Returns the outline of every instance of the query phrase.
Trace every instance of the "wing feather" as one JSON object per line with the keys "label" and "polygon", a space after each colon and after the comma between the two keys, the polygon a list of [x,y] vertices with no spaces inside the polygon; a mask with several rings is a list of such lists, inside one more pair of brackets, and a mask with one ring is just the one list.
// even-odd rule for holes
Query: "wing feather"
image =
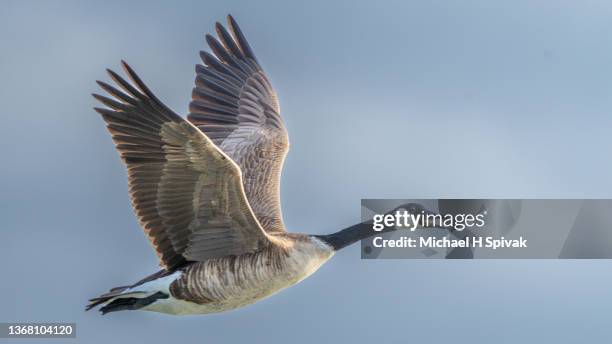
{"label": "wing feather", "polygon": [[[269,244],[268,238],[254,214],[245,195],[240,168],[205,135],[201,131],[166,107],[150,90],[127,63],[121,62],[133,85],[114,72],[109,70],[109,75],[123,91],[103,82],[97,82],[113,99],[99,95],[93,96],[108,108],[95,108],[103,117],[119,152],[128,169],[129,189],[133,207],[144,230],[159,256],[162,266],[169,270],[175,269],[188,261],[199,261],[216,257],[254,252]],[[207,105],[216,115],[215,119],[222,122],[229,119],[236,123],[232,112],[217,103]]]}
{"label": "wing feather", "polygon": [[277,96],[242,32],[233,18],[228,16],[228,30],[218,22],[215,27],[218,38],[207,35],[206,40],[213,54],[202,51],[200,55],[204,65],[196,65],[196,76],[188,120],[195,125],[240,166],[243,174],[243,180],[246,196],[257,218],[267,233],[284,232],[280,200],[280,179],[282,167],[289,145],[287,132],[281,117]]}

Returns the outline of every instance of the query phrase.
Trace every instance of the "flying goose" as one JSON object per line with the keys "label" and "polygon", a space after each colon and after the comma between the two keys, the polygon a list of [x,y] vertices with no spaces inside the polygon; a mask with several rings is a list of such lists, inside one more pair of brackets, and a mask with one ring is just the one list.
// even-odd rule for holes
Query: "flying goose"
{"label": "flying goose", "polygon": [[[102,313],[126,310],[143,310],[174,314],[202,314],[226,311],[254,303],[302,280],[314,272],[340,249],[374,233],[369,227],[359,224],[330,235],[311,235],[286,232],[281,215],[279,186],[282,166],[289,146],[288,135],[282,120],[277,96],[235,20],[228,15],[229,33],[220,23],[216,23],[217,38],[207,34],[206,40],[214,55],[201,51],[200,55],[205,65],[196,65],[196,77],[187,120],[173,112],[154,95],[128,64],[122,61],[122,65],[131,83],[112,71],[107,72],[121,90],[101,81],[96,81],[112,98],[93,94],[106,108],[94,108],[103,118],[128,172],[131,202],[140,223],[159,257],[162,270],[132,285],[113,288],[107,293],[90,300],[86,310],[99,306]],[[411,204],[410,212],[424,211],[419,205]]]}

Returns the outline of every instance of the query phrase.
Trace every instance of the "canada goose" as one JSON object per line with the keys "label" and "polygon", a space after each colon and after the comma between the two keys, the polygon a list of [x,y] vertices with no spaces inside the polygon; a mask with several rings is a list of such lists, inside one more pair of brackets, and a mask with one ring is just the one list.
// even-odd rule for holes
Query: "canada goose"
{"label": "canada goose", "polygon": [[[218,39],[207,34],[206,39],[215,56],[205,52],[200,53],[204,65],[196,65],[196,78],[187,121],[163,104],[145,85],[128,64],[122,61],[122,65],[132,84],[112,71],[107,72],[122,91],[104,82],[96,82],[115,99],[93,94],[107,108],[94,108],[102,116],[128,171],[130,195],[135,214],[159,257],[162,270],[132,285],[113,288],[107,293],[90,300],[87,310],[99,305],[102,313],[137,309],[174,314],[203,314],[230,310],[256,302],[298,282],[312,274],[338,250],[373,234],[372,229],[359,224],[330,235],[311,235],[286,232],[281,215],[279,185],[282,165],[289,146],[288,136],[282,120],[276,94],[234,19],[228,15],[228,24],[231,34],[220,24],[216,24]],[[410,211],[424,211],[417,205],[412,205]]]}

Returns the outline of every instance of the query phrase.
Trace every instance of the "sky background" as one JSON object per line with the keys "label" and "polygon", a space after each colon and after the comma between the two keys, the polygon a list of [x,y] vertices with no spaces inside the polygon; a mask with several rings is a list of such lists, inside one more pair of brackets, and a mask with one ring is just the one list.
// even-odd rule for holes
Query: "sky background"
{"label": "sky background", "polygon": [[210,343],[233,342],[297,343],[330,342],[560,343],[609,341],[612,298],[612,261],[368,261],[360,260],[358,244],[340,253],[311,278],[269,299],[242,309],[217,315],[176,317],[144,312],[121,312],[102,317],[95,312],[82,312],[87,299],[115,286],[130,283],[157,270],[156,256],[138,226],[128,200],[126,174],[101,119],[93,112],[96,79],[108,80],[104,68],[119,69],[119,59],[126,59],[161,100],[177,112],[185,115],[205,33],[214,31],[214,22],[231,12],[237,19],[278,92],[291,144],[282,179],[282,202],[285,222],[290,231],[323,234],[359,221],[360,198],[612,198],[612,110],[612,4],[607,1],[426,1],[267,2],[229,1],[95,1],[3,1],[0,16],[0,145],[3,159],[0,168],[0,321],[77,322],[77,343],[141,342],[154,343]]}

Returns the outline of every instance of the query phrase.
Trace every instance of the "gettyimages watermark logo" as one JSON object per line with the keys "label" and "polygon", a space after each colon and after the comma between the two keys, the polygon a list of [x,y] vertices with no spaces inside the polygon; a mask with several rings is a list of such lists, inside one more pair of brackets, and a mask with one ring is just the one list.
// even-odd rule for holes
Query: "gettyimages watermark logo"
{"label": "gettyimages watermark logo", "polygon": [[372,236],[362,240],[362,259],[450,258],[475,259],[509,258],[612,258],[612,200],[537,200],[439,199],[403,200],[363,199],[362,204],[362,224],[372,232]]}
{"label": "gettyimages watermark logo", "polygon": [[372,229],[377,232],[389,227],[402,228],[413,231],[419,228],[451,228],[457,231],[463,231],[464,229],[473,227],[480,228],[484,227],[485,223],[486,209],[477,214],[458,214],[454,215],[450,214],[441,215],[443,214],[427,213],[422,210],[416,213],[412,213],[406,209],[396,210],[394,214],[377,214],[373,216],[373,220]]}
{"label": "gettyimages watermark logo", "polygon": [[[425,209],[419,204],[414,203],[398,209],[386,214],[375,214],[372,218],[372,231],[377,232],[396,230],[408,230],[412,232],[417,230],[440,229],[445,229],[451,232],[460,232],[472,228],[479,229],[485,227],[486,209],[482,208],[480,212],[476,214],[468,213],[446,214],[435,213],[430,210]],[[382,236],[377,236],[371,239],[373,247],[380,248],[398,248],[402,247],[411,248],[471,248],[489,248],[495,250],[499,248],[509,247],[522,248],[527,247],[527,240],[522,237],[517,239],[495,238],[491,236],[467,236],[452,239],[445,236],[440,237],[428,235],[425,233],[417,237],[400,236],[400,238],[386,239]]]}

